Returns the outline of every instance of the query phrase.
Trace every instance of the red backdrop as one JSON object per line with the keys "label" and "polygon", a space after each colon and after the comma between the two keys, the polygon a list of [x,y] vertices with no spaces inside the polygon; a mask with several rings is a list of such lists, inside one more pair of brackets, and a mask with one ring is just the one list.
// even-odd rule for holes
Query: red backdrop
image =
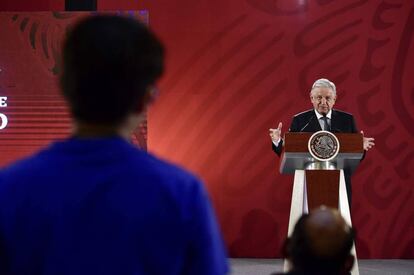
{"label": "red backdrop", "polygon": [[[149,9],[150,24],[166,44],[168,50],[167,71],[160,84],[161,96],[150,111],[148,119],[148,149],[164,158],[177,162],[197,173],[205,182],[211,194],[231,256],[236,257],[280,257],[279,249],[287,231],[292,177],[279,175],[278,160],[271,150],[267,129],[282,121],[286,130],[293,114],[311,107],[308,97],[309,87],[316,78],[327,77],[337,84],[338,94],[337,108],[354,113],[358,126],[365,134],[376,138],[376,147],[368,153],[353,178],[353,222],[358,231],[357,247],[358,255],[364,258],[414,258],[414,138],[414,67],[414,2],[402,0],[390,1],[343,1],[321,0],[309,1],[245,0],[154,1],[99,0],[98,9]],[[63,10],[64,1],[27,1],[0,2],[0,10]]]}

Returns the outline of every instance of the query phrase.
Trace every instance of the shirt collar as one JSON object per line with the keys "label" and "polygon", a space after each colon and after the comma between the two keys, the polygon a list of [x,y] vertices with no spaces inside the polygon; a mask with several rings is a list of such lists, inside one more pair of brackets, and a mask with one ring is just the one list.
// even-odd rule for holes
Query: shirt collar
{"label": "shirt collar", "polygon": [[[314,109],[314,111],[318,119],[318,120],[324,116],[322,115],[315,110],[317,109]],[[326,117],[330,119],[331,119],[332,113],[332,109],[327,113]]]}

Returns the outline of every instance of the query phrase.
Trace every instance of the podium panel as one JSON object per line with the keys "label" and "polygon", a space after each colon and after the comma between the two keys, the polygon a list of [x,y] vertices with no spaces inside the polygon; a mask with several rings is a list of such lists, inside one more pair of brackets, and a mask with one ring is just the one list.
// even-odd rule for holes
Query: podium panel
{"label": "podium panel", "polygon": [[[311,155],[308,150],[308,141],[312,134],[313,133],[302,133],[290,132],[285,134],[284,145],[284,151],[280,160],[280,173],[285,174],[294,174],[296,169],[304,169],[309,164],[316,161]],[[340,145],[339,154],[332,162],[336,169],[346,169],[353,172],[357,167],[364,154],[362,134],[352,133],[335,133],[335,135],[339,141]]]}
{"label": "podium panel", "polygon": [[[317,208],[322,205],[332,208],[338,209],[339,191],[339,184],[340,170],[305,170],[305,178],[307,191],[307,195],[308,209],[311,210]],[[332,194],[337,194],[336,196]]]}

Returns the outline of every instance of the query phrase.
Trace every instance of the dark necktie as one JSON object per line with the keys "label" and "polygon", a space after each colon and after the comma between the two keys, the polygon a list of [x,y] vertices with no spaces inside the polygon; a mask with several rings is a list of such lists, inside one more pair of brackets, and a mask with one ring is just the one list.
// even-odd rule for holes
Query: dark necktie
{"label": "dark necktie", "polygon": [[323,130],[328,131],[330,131],[330,126],[328,122],[328,118],[325,116],[323,116],[322,119],[324,123],[324,125]]}

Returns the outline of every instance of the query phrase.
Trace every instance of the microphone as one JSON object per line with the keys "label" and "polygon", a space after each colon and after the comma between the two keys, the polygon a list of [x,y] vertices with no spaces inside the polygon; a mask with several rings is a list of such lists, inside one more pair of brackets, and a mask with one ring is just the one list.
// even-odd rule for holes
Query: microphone
{"label": "microphone", "polygon": [[314,118],[314,116],[313,114],[307,123],[306,123],[304,127],[301,128],[299,132],[302,132],[310,123]]}

